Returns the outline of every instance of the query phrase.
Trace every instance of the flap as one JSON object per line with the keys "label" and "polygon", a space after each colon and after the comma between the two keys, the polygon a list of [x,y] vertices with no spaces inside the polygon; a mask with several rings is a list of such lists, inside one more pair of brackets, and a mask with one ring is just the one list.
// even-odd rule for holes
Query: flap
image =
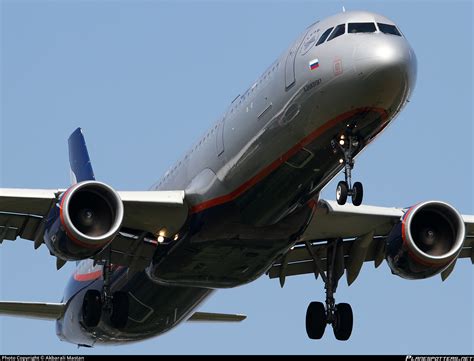
{"label": "flap", "polygon": [[34,240],[38,234],[37,232],[40,228],[42,217],[37,216],[33,215],[25,215],[13,213],[0,213],[0,244],[5,240],[10,240],[12,241],[19,237],[30,240]]}

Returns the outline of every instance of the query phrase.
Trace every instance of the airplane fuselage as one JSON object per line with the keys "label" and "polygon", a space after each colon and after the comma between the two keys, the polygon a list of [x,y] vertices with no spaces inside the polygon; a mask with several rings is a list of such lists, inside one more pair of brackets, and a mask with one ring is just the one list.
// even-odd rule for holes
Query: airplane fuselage
{"label": "airplane fuselage", "polygon": [[[348,32],[348,23],[394,24],[389,20],[377,14],[363,12],[345,12],[311,25],[243,94],[236,97],[225,113],[212,127],[150,190],[184,189],[191,215],[174,243],[158,246],[152,263],[145,271],[130,275],[125,267],[116,269],[112,278],[112,289],[127,291],[130,297],[129,321],[124,329],[118,330],[110,326],[104,318],[95,329],[86,329],[79,321],[83,295],[87,289],[102,289],[100,266],[93,266],[90,260],[83,261],[67,287],[64,298],[69,304],[65,316],[56,323],[59,338],[78,344],[92,345],[98,342],[117,342],[134,341],[158,335],[172,328],[187,317],[214,289],[233,287],[253,281],[266,272],[275,260],[293,246],[312,217],[314,201],[322,188],[343,169],[338,141],[349,129],[358,135],[357,155],[390,124],[406,103],[413,89],[416,77],[416,58],[405,37],[382,32],[377,24],[376,32]],[[326,30],[345,23],[345,33],[316,45]]]}

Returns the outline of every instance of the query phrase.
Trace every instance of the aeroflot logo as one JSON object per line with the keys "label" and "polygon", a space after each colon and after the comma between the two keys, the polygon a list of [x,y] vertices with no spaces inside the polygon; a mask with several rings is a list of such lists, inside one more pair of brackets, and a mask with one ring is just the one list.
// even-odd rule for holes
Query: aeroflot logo
{"label": "aeroflot logo", "polygon": [[319,59],[315,58],[317,59],[314,59],[309,62],[309,66],[310,70],[314,70],[318,68],[319,66]]}

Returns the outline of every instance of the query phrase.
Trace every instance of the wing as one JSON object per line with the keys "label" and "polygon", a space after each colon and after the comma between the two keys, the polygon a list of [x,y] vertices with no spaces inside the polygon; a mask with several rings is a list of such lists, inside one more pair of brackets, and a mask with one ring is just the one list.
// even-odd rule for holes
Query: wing
{"label": "wing", "polygon": [[[275,262],[267,272],[270,278],[279,278],[283,287],[286,276],[314,273],[317,278],[319,274],[318,269],[326,270],[327,254],[333,250],[326,240],[331,239],[341,239],[343,243],[335,252],[335,271],[339,279],[346,272],[347,280],[349,285],[353,283],[357,277],[364,262],[373,261],[376,268],[383,262],[385,254],[385,240],[394,225],[398,223],[405,213],[406,209],[369,206],[338,205],[336,202],[320,200],[313,219],[298,243],[286,254]],[[474,216],[466,216],[462,215],[466,228],[466,237],[459,258],[470,258],[474,264]],[[451,267],[440,274],[444,281],[454,269],[454,262]],[[314,258],[318,259],[320,264],[315,264]],[[307,241],[310,248],[305,245]]]}
{"label": "wing", "polygon": [[64,313],[66,308],[66,304],[62,303],[49,303],[27,302],[18,302],[2,301],[0,304],[0,315],[15,316],[25,317],[30,318],[36,318],[48,320],[56,320],[62,317]]}
{"label": "wing", "polygon": [[[0,315],[19,317],[34,318],[46,320],[56,320],[62,317],[66,309],[67,305],[64,303],[51,303],[29,302],[22,302],[2,301],[0,304]],[[247,315],[239,314],[211,313],[207,312],[196,312],[186,321],[193,322],[240,322],[246,319]]]}
{"label": "wing", "polygon": [[49,211],[54,204],[57,197],[61,192],[59,190],[7,189],[0,189],[0,244],[4,240],[14,240],[18,237],[35,241],[41,243],[40,238],[42,234],[43,218]]}
{"label": "wing", "polygon": [[[156,244],[156,235],[164,232],[169,235],[175,234],[185,222],[188,216],[188,207],[185,201],[185,191],[149,191],[147,192],[117,192],[123,205],[123,220],[118,234],[102,253],[113,263],[117,265],[128,266],[134,269],[142,269],[148,265],[155,250]],[[24,239],[33,240],[36,249],[42,244],[46,222],[46,218],[58,203],[60,197],[67,190],[13,189],[0,189],[0,244],[4,240],[14,240],[19,237]],[[77,128],[68,139],[69,159],[72,183],[94,181],[95,178],[82,129]],[[58,257],[57,262],[58,269],[66,263]],[[99,254],[93,258],[100,261],[103,255]]]}
{"label": "wing", "polygon": [[[131,266],[138,269],[142,269],[148,265],[156,246],[150,237],[165,228],[170,235],[176,233],[186,221],[188,214],[188,207],[185,201],[184,191],[150,191],[148,192],[118,192],[124,205],[124,217],[122,225],[122,230],[109,247],[112,252],[112,262],[118,265]],[[4,240],[14,240],[20,238],[35,241],[35,248],[40,246],[43,238],[45,218],[57,202],[64,190],[4,189],[0,189],[0,243]]]}

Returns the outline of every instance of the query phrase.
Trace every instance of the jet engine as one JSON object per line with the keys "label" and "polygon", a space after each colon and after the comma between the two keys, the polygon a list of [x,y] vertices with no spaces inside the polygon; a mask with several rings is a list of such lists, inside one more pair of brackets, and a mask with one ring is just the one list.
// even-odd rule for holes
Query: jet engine
{"label": "jet engine", "polygon": [[386,258],[392,273],[407,279],[421,279],[431,277],[445,270],[451,263],[455,261],[461,251],[465,236],[465,225],[463,219],[456,209],[446,203],[437,201],[428,201],[416,205],[407,210],[403,218],[392,230],[387,239]]}
{"label": "jet engine", "polygon": [[122,202],[118,193],[109,186],[103,183],[95,181],[84,181],[74,185],[64,192],[47,217],[44,235],[44,241],[52,253],[59,258],[67,261],[80,260],[92,257],[106,247],[115,237],[119,231],[122,223],[124,211]]}

